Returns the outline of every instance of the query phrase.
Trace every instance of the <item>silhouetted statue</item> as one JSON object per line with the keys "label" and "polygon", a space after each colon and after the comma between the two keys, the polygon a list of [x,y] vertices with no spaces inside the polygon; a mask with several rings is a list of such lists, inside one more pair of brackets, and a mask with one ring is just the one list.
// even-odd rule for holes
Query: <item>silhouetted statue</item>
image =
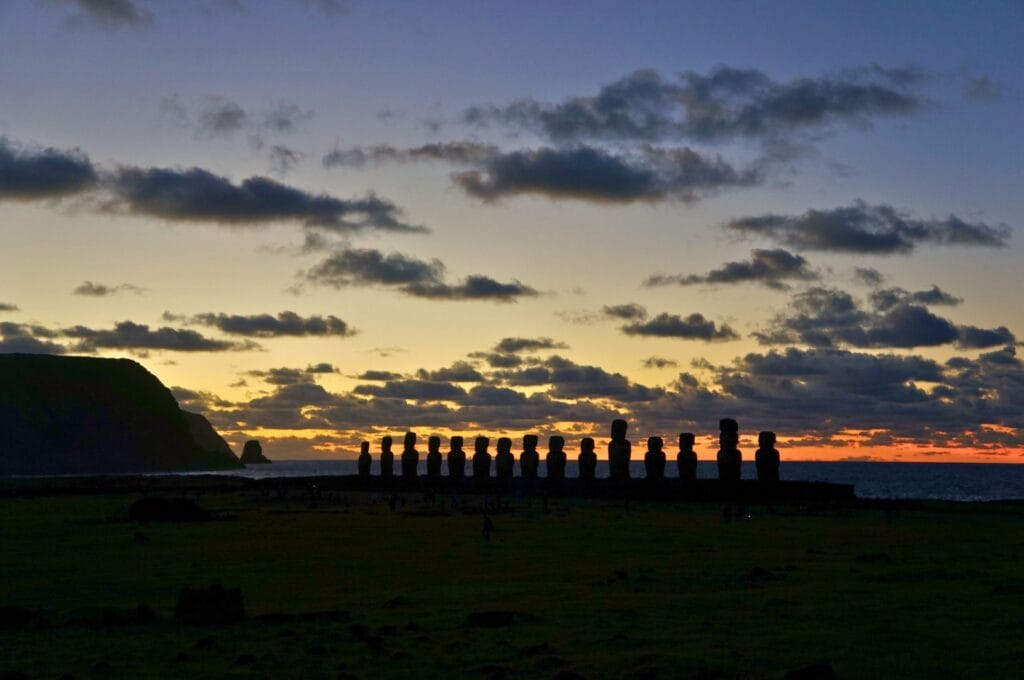
{"label": "silhouetted statue", "polygon": [[417,468],[419,460],[419,452],[415,449],[415,445],[417,437],[415,433],[411,432],[407,432],[404,439],[404,448],[401,457],[401,468],[403,477],[409,479],[415,479],[417,476]]}
{"label": "silhouetted statue", "polygon": [[440,479],[443,459],[440,449],[441,439],[437,436],[431,436],[428,440],[428,452],[426,457],[427,475],[429,479]]}
{"label": "silhouetted statue", "polygon": [[720,448],[717,455],[718,474],[720,480],[732,482],[741,480],[741,469],[742,453],[737,449],[739,439],[737,422],[730,418],[720,420]]}
{"label": "silhouetted statue", "polygon": [[493,456],[488,452],[489,442],[489,438],[482,436],[478,436],[475,441],[475,452],[472,461],[474,479],[485,480],[490,477],[491,460]]}
{"label": "silhouetted statue", "polygon": [[663,448],[663,441],[661,437],[649,437],[647,443],[648,449],[644,458],[646,478],[650,480],[660,480],[664,478],[666,462],[666,458]]}
{"label": "silhouetted statue", "polygon": [[381,441],[380,470],[381,477],[390,479],[393,475],[393,471],[394,455],[392,451],[392,445],[393,441],[391,436],[384,436]]}
{"label": "silhouetted statue", "polygon": [[561,480],[565,479],[567,457],[564,451],[564,437],[556,435],[549,437],[549,449],[546,459],[547,478],[553,480]]}
{"label": "silhouetted statue", "polygon": [[361,477],[370,477],[372,458],[369,452],[370,443],[367,441],[362,441],[360,447],[360,453],[357,464],[358,474]]}
{"label": "silhouetted statue", "polygon": [[692,481],[696,479],[697,463],[697,455],[694,451],[695,437],[693,433],[679,433],[679,452],[677,456],[678,475],[680,479],[687,481]]}
{"label": "silhouetted statue", "polygon": [[243,464],[264,464],[272,462],[263,455],[262,446],[258,440],[250,440],[245,443],[240,460]]}
{"label": "silhouetted statue", "polygon": [[450,441],[450,450],[447,456],[448,473],[451,478],[465,478],[466,455],[463,449],[464,440],[462,436],[453,436]]}
{"label": "silhouetted statue", "polygon": [[755,460],[758,480],[764,482],[775,482],[779,481],[780,454],[774,447],[776,442],[775,432],[763,431],[759,433],[759,448],[755,455]]}
{"label": "silhouetted statue", "polygon": [[625,438],[628,426],[627,422],[621,419],[617,419],[612,422],[611,431],[611,440],[608,445],[610,479],[625,480],[630,478],[629,464],[631,457],[631,443]]}
{"label": "silhouetted statue", "polygon": [[494,458],[495,468],[495,475],[499,480],[506,481],[513,479],[515,459],[511,452],[512,442],[510,438],[506,437],[498,438],[497,445],[497,452]]}
{"label": "silhouetted statue", "polygon": [[538,441],[538,435],[528,434],[523,437],[523,450],[520,459],[521,476],[525,479],[534,479],[538,478],[538,473],[540,458],[537,451]]}
{"label": "silhouetted statue", "polygon": [[591,480],[595,479],[597,458],[595,451],[595,440],[589,436],[580,440],[580,453],[578,458],[579,478],[585,480]]}

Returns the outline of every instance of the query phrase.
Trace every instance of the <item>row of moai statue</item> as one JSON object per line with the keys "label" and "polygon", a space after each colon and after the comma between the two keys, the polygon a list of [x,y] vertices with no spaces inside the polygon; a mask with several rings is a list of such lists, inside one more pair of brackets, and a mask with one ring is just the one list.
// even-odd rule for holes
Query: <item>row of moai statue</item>
{"label": "row of moai statue", "polygon": [[[718,477],[725,481],[738,481],[741,477],[742,455],[738,448],[739,437],[737,420],[727,418],[720,421],[720,448],[717,455]],[[631,442],[626,438],[628,423],[618,418],[611,423],[611,440],[608,445],[609,478],[623,481],[630,478]],[[776,434],[768,431],[759,433],[759,448],[755,456],[758,481],[778,482],[780,457],[775,447]],[[697,456],[694,450],[695,438],[694,433],[684,432],[679,435],[679,449],[676,459],[679,479],[696,480]],[[664,479],[667,461],[662,437],[649,437],[647,443],[647,451],[644,457],[646,479]],[[554,435],[549,438],[546,460],[547,479],[565,480],[567,457],[562,436]],[[500,480],[512,479],[516,462],[510,437],[502,437],[497,440],[497,451],[493,458],[495,477]],[[539,475],[538,436],[530,434],[523,437],[523,449],[519,458],[520,476],[525,479],[537,479]],[[474,479],[486,479],[491,476],[492,456],[489,452],[490,438],[477,436],[471,461]],[[467,460],[463,436],[452,436],[447,457],[448,475],[454,478],[465,478]],[[401,477],[417,478],[420,455],[415,447],[417,435],[409,431],[405,436],[400,462]],[[578,459],[579,479],[590,480],[595,478],[597,460],[594,438],[586,437],[581,440]],[[426,458],[427,477],[433,479],[441,476],[443,458],[440,437],[430,436]],[[386,435],[381,442],[380,473],[383,478],[393,478],[395,455],[392,450],[393,438]],[[357,467],[359,476],[370,477],[372,459],[369,451],[370,443],[363,441]]]}

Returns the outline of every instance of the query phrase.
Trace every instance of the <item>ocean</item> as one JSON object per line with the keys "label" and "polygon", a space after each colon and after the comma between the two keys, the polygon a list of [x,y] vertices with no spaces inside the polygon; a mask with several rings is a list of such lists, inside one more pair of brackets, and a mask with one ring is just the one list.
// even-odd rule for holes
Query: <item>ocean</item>
{"label": "ocean", "polygon": [[[891,498],[966,501],[988,501],[1014,499],[1024,499],[1024,465],[1007,464],[842,462],[783,462],[779,470],[781,478],[787,480],[816,481],[853,484],[857,495],[863,498]],[[346,475],[356,474],[356,462],[352,460],[300,460],[296,461],[280,461],[267,465],[253,465],[243,469],[212,473],[183,473],[188,474],[220,474],[258,479],[280,477]],[[698,463],[698,478],[714,478],[717,473],[715,462],[703,461]],[[743,479],[756,479],[754,464],[746,461],[743,466]],[[632,476],[644,476],[644,463],[635,461],[631,464]],[[606,477],[608,473],[607,461],[598,461],[597,477]],[[565,473],[571,478],[577,475],[576,464],[570,460]],[[677,476],[673,461],[666,468],[667,477]],[[379,462],[374,459],[372,475],[379,474]],[[425,474],[425,463],[421,452],[420,473]],[[540,474],[544,477],[545,469],[542,461]],[[471,465],[467,464],[467,474],[471,474]],[[395,471],[399,468],[396,454]]]}

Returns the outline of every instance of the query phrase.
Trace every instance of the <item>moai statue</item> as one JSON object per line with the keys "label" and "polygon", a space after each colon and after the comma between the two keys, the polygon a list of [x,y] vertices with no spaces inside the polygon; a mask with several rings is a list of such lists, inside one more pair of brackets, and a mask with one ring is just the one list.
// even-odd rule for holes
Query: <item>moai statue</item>
{"label": "moai statue", "polygon": [[443,459],[440,449],[441,439],[437,436],[430,436],[428,440],[428,452],[426,457],[427,473],[428,478],[436,480],[441,476],[442,463]]}
{"label": "moai statue", "polygon": [[520,459],[520,463],[521,477],[525,479],[536,479],[538,476],[539,462],[539,454],[537,451],[538,439],[537,435],[529,434],[523,437],[523,450]]}
{"label": "moai statue", "polygon": [[549,450],[546,457],[547,478],[551,480],[561,480],[565,479],[565,474],[567,459],[564,449],[564,437],[556,435],[549,437]]}
{"label": "moai statue", "polygon": [[497,452],[494,458],[495,468],[495,474],[498,479],[504,481],[508,481],[512,479],[514,472],[515,459],[511,451],[512,445],[511,439],[507,437],[500,437],[497,442]]}
{"label": "moai statue", "polygon": [[589,436],[580,440],[580,453],[578,458],[579,478],[585,480],[595,480],[596,466],[597,459],[595,451],[595,440]]}
{"label": "moai statue", "polygon": [[417,476],[417,468],[419,460],[419,452],[415,449],[415,445],[417,437],[415,433],[411,432],[407,432],[404,439],[404,448],[401,457],[401,464],[402,476],[407,479],[415,479]]}
{"label": "moai statue", "polygon": [[654,481],[664,479],[665,468],[666,464],[666,458],[663,448],[663,441],[661,437],[650,437],[647,444],[648,448],[644,458],[646,479]]}
{"label": "moai statue", "polygon": [[629,466],[631,457],[631,443],[625,438],[628,426],[627,422],[621,419],[617,419],[612,422],[611,431],[611,440],[608,445],[609,466],[610,478],[614,480],[627,480],[630,476]]}
{"label": "moai statue", "polygon": [[759,447],[755,455],[755,460],[758,480],[764,482],[779,482],[780,454],[775,448],[776,436],[774,432],[762,431],[759,435]]}
{"label": "moai statue", "polygon": [[390,479],[393,475],[393,471],[394,455],[392,451],[392,443],[393,441],[391,436],[384,436],[381,441],[380,468],[380,474],[382,478]]}
{"label": "moai statue", "polygon": [[450,442],[450,450],[447,456],[448,473],[451,478],[465,478],[466,455],[463,449],[464,440],[462,436],[452,436]]}
{"label": "moai statue", "polygon": [[482,436],[478,436],[475,441],[475,452],[472,461],[474,479],[483,481],[490,477],[491,462],[492,456],[488,451],[489,443],[489,438]]}
{"label": "moai statue", "polygon": [[371,468],[372,458],[369,452],[370,443],[367,441],[362,441],[360,448],[360,454],[358,458],[357,465],[358,474],[360,478],[365,478],[370,476]]}
{"label": "moai statue", "polygon": [[738,448],[739,435],[737,422],[730,418],[720,420],[720,448],[717,455],[717,460],[719,479],[723,481],[734,482],[739,481],[741,477],[741,467],[742,455]]}
{"label": "moai statue", "polygon": [[679,452],[677,456],[678,475],[681,480],[688,481],[692,481],[696,480],[697,463],[697,455],[694,451],[695,437],[693,433],[679,433]]}

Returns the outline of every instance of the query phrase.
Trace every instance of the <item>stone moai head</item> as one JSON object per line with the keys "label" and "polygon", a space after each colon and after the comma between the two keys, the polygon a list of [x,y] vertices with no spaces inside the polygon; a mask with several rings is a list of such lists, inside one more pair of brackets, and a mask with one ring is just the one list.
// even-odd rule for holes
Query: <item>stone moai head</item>
{"label": "stone moai head", "polygon": [[366,441],[362,441],[360,447],[360,453],[363,455],[368,455],[370,447],[370,442]]}
{"label": "stone moai head", "polygon": [[738,432],[732,431],[723,431],[720,435],[720,444],[722,448],[734,448],[738,446],[739,440],[739,436]]}
{"label": "stone moai head", "polygon": [[534,451],[537,447],[539,440],[538,436],[533,434],[528,434],[523,437],[523,451]]}
{"label": "stone moai head", "polygon": [[549,437],[549,449],[551,452],[558,453],[562,452],[564,447],[564,437],[556,435]]}
{"label": "stone moai head", "polygon": [[616,419],[612,421],[611,428],[611,438],[614,440],[620,440],[625,439],[628,427],[627,421],[623,419]]}
{"label": "stone moai head", "polygon": [[382,452],[390,452],[392,447],[393,440],[391,436],[384,436],[381,441],[381,448]]}
{"label": "stone moai head", "polygon": [[512,442],[510,438],[506,437],[500,437],[497,442],[497,453],[510,453],[512,446]]}
{"label": "stone moai head", "polygon": [[724,418],[720,420],[720,432],[738,432],[738,425],[737,421],[731,418]]}
{"label": "stone moai head", "polygon": [[679,434],[679,446],[680,450],[687,451],[692,450],[695,443],[695,436],[693,433],[685,432]]}
{"label": "stone moai head", "polygon": [[482,436],[477,436],[474,443],[476,453],[487,453],[489,445],[489,438]]}
{"label": "stone moai head", "polygon": [[663,438],[655,436],[653,437],[649,437],[647,441],[648,450],[655,452],[661,452],[663,448]]}
{"label": "stone moai head", "polygon": [[435,453],[440,451],[441,440],[439,436],[430,436],[428,440],[428,452]]}
{"label": "stone moai head", "polygon": [[464,443],[464,437],[456,435],[450,438],[450,446],[452,450],[457,451],[461,451]]}
{"label": "stone moai head", "polygon": [[407,432],[404,437],[404,446],[407,450],[415,447],[417,436],[414,432]]}
{"label": "stone moai head", "polygon": [[768,449],[774,447],[776,440],[776,433],[769,431],[763,431],[759,433],[758,439],[760,447]]}
{"label": "stone moai head", "polygon": [[595,440],[589,436],[585,438],[581,439],[580,445],[581,453],[593,453],[595,448]]}

